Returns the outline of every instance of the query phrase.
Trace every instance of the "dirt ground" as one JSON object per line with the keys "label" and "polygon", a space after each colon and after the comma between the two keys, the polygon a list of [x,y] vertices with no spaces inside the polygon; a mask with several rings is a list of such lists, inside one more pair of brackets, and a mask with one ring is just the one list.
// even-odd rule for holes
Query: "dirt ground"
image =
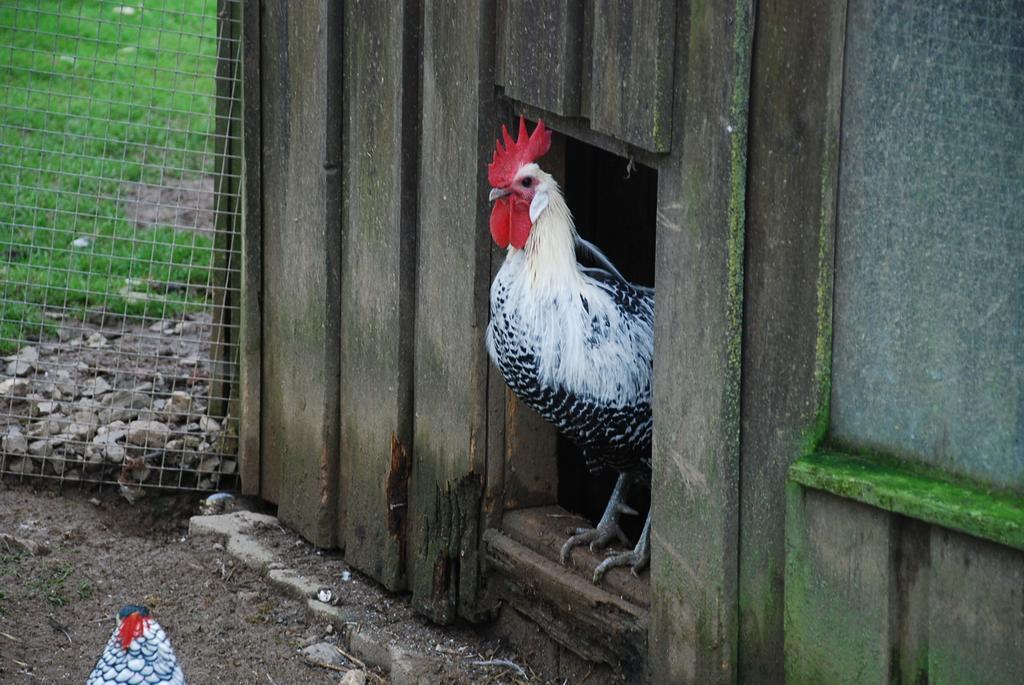
{"label": "dirt ground", "polygon": [[[73,486],[60,493],[44,483],[0,483],[0,535],[13,536],[0,538],[0,683],[84,683],[114,626],[114,615],[124,603],[144,603],[168,632],[189,683],[258,683],[268,685],[339,683],[343,672],[309,664],[297,651],[313,643],[343,644],[337,629],[309,617],[304,601],[284,596],[259,575],[234,560],[214,538],[188,538],[188,518],[197,513],[202,495],[151,496],[132,505],[110,487]],[[261,542],[285,558],[287,565],[310,577],[331,579],[330,588],[343,606],[354,611],[359,623],[370,626],[404,648],[444,660],[444,683],[512,683],[524,681],[508,667],[473,662],[507,660],[530,670],[517,653],[467,628],[438,629],[417,618],[401,596],[390,595],[357,573],[349,572],[339,555],[315,549],[292,532],[277,526],[259,532]],[[387,676],[370,674],[369,683],[387,683]],[[529,683],[545,681],[530,671]]]}

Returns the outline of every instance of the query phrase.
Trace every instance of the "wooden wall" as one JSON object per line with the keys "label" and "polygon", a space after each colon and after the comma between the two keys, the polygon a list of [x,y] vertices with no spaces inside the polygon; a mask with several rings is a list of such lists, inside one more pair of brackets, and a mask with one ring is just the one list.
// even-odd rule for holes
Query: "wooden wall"
{"label": "wooden wall", "polygon": [[[245,4],[245,155],[241,441],[243,488],[278,505],[280,518],[319,545],[344,547],[348,561],[390,589],[410,591],[416,609],[437,623],[493,618],[511,601],[532,602],[543,585],[559,615],[523,610],[516,616],[554,616],[547,634],[568,645],[577,600],[623,608],[631,622],[607,639],[579,638],[571,649],[584,658],[649,656],[634,673],[658,683],[807,682],[869,682],[884,672],[910,679],[924,659],[931,682],[950,682],[984,672],[984,659],[1018,639],[988,626],[972,637],[967,627],[988,613],[1019,637],[1020,618],[997,597],[1019,597],[1019,553],[918,518],[787,481],[791,464],[819,447],[828,428],[833,263],[846,2],[613,3],[542,0],[453,1],[401,0],[384,12],[371,1]],[[540,506],[556,504],[553,433],[511,397],[483,350],[490,281],[502,258],[487,235],[486,166],[501,125],[519,114],[542,119],[558,133],[637,161],[657,172],[656,345],[653,557],[648,586],[610,585],[613,589],[565,591],[564,570],[522,539]],[[526,557],[542,573],[533,588],[512,587]],[[823,632],[845,642],[844,661],[818,649]],[[558,177],[565,169],[564,137],[544,161]],[[998,576],[996,584],[957,600],[957,586]],[[978,645],[967,660],[958,644]]]}
{"label": "wooden wall", "polygon": [[682,22],[688,39],[677,53],[677,111],[673,139],[681,142],[678,159],[659,175],[659,218],[657,235],[654,408],[654,451],[651,589],[652,593],[651,662],[659,682],[725,683],[736,680],[739,489],[740,351],[742,311],[748,91],[752,32],[752,2],[741,1],[692,7]]}
{"label": "wooden wall", "polygon": [[742,403],[739,516],[739,677],[780,683],[783,677],[783,627],[785,502],[782,495],[791,461],[813,449],[824,436],[828,418],[835,211],[846,2],[783,1],[757,4],[753,67],[751,76],[742,361]]}
{"label": "wooden wall", "polygon": [[278,504],[280,516],[317,545],[332,546],[338,543],[337,519],[339,452],[339,392],[341,213],[341,21],[337,3],[326,1],[297,5],[264,3],[261,18],[262,265],[260,495]]}
{"label": "wooden wall", "polygon": [[[801,484],[788,485],[785,626],[785,677],[789,683],[1017,683],[1024,672],[1024,552],[1019,542],[1015,547],[970,535]],[[1024,513],[1018,501],[1018,521],[1024,521]]]}
{"label": "wooden wall", "polygon": [[422,19],[422,102],[416,311],[414,461],[410,492],[415,503],[409,542],[413,601],[420,611],[439,622],[451,622],[458,615],[476,619],[481,610],[479,545],[483,486],[486,476],[488,360],[482,342],[487,319],[491,248],[486,226],[488,206],[480,200],[488,190],[485,168],[497,118],[490,80],[493,67],[493,5],[464,0],[451,3],[425,3]]}
{"label": "wooden wall", "polygon": [[413,318],[416,247],[416,190],[418,143],[418,26],[420,10],[418,2],[397,3],[389,12],[381,12],[379,2],[345,2],[343,77],[344,102],[342,255],[341,270],[341,455],[339,546],[345,546],[347,559],[393,590],[405,587],[405,541],[409,515],[408,487],[411,468],[413,417]]}

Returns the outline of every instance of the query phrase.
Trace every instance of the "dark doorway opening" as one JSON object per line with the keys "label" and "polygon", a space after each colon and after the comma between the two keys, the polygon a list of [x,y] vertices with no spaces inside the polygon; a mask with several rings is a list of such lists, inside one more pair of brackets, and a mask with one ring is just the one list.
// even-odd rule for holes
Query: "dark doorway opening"
{"label": "dark doorway opening", "polygon": [[[564,188],[565,196],[580,235],[600,248],[627,279],[640,285],[654,287],[657,198],[657,174],[655,170],[566,136]],[[618,475],[613,472],[594,474],[588,471],[580,450],[560,435],[557,444],[558,482],[558,504],[570,512],[580,513],[595,523],[600,518]],[[645,487],[636,486],[630,494],[629,502],[639,513],[639,517],[624,516],[621,521],[624,530],[634,543],[641,532],[650,504],[650,491]]]}

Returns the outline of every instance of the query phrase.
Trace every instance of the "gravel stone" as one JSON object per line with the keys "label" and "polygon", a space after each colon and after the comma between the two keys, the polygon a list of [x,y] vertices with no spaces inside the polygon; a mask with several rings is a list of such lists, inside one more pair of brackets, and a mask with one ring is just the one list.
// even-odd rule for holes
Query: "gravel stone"
{"label": "gravel stone", "polygon": [[45,457],[52,454],[55,446],[62,444],[63,442],[54,438],[32,441],[28,446],[28,451],[30,455],[41,457]]}
{"label": "gravel stone", "polygon": [[85,397],[95,397],[107,392],[111,389],[110,384],[102,377],[95,377],[86,380],[80,388],[80,394]]}
{"label": "gravel stone", "polygon": [[23,397],[28,394],[30,386],[28,380],[17,378],[11,378],[0,383],[0,396],[7,397]]}
{"label": "gravel stone", "polygon": [[5,453],[10,454],[26,454],[28,450],[28,440],[24,435],[18,434],[9,434],[2,437],[2,448]]}
{"label": "gravel stone", "polygon": [[38,368],[39,353],[37,348],[30,346],[21,349],[17,354],[5,358],[10,362],[6,369],[7,374],[11,376],[24,376]]}
{"label": "gravel stone", "polygon": [[6,469],[12,473],[23,475],[32,475],[37,472],[37,468],[33,460],[26,458],[17,458],[6,462]]}
{"label": "gravel stone", "polygon": [[344,667],[346,662],[344,658],[333,645],[325,642],[320,642],[311,645],[300,650],[300,654],[312,663],[325,663],[333,666]]}
{"label": "gravel stone", "polygon": [[199,418],[199,427],[201,431],[208,433],[216,433],[220,431],[221,427],[218,421],[208,416],[205,415]]}
{"label": "gravel stone", "polygon": [[142,446],[153,447],[160,447],[164,446],[171,436],[171,429],[165,424],[151,420],[137,420],[131,422],[128,427],[127,439],[129,443]]}
{"label": "gravel stone", "polygon": [[192,409],[193,399],[189,393],[182,391],[172,391],[163,408],[163,413],[170,421],[179,421],[185,418]]}

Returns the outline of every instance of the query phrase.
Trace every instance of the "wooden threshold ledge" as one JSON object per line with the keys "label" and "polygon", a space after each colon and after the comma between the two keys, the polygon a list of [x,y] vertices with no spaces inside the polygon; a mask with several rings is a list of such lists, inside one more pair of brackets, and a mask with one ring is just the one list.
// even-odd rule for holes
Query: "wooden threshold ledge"
{"label": "wooden threshold ledge", "polygon": [[589,578],[542,555],[499,530],[489,529],[483,535],[487,564],[488,586],[496,598],[533,621],[552,638],[585,659],[629,670],[642,669],[647,657],[647,632],[650,621],[649,610],[590,582]]}

